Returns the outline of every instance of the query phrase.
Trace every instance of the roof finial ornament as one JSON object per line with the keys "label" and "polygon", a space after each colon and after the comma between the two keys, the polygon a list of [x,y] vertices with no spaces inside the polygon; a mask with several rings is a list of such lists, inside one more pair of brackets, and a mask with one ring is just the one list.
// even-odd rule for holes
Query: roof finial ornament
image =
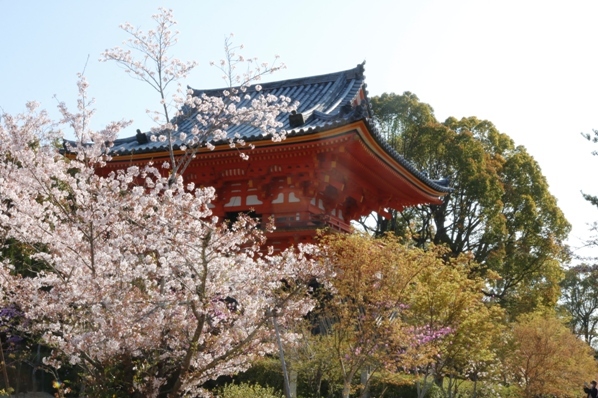
{"label": "roof finial ornament", "polygon": [[140,144],[145,144],[149,142],[146,134],[142,133],[139,128],[136,131],[136,139],[139,145]]}
{"label": "roof finial ornament", "polygon": [[357,65],[358,72],[360,76],[360,78],[364,78],[365,66],[366,61],[364,60],[363,62]]}
{"label": "roof finial ornament", "polygon": [[295,128],[300,126],[304,124],[304,120],[303,115],[302,113],[297,113],[294,109],[289,116],[289,124],[291,128]]}

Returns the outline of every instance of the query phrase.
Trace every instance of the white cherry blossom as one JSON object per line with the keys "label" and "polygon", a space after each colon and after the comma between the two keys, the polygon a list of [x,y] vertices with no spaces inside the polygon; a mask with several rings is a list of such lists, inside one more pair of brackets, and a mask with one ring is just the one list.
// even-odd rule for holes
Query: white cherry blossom
{"label": "white cherry blossom", "polygon": [[[245,107],[239,106],[238,89],[230,89],[229,99],[200,95],[174,101],[178,109],[198,110],[196,126],[190,132],[180,132],[168,113],[167,86],[186,76],[196,64],[171,58],[166,52],[177,40],[171,11],[162,9],[154,18],[157,28],[146,33],[126,23],[122,27],[130,36],[127,50],[113,49],[105,52],[105,60],[114,60],[131,75],[151,85],[158,93],[163,110],[161,126],[149,137],[152,142],[167,141],[171,153],[167,168],[151,164],[109,172],[105,167],[110,158],[110,148],[119,131],[130,123],[125,121],[115,122],[100,131],[91,130],[89,121],[93,114],[85,92],[88,85],[82,75],[78,82],[80,97],[75,113],[61,103],[62,120],[56,124],[32,102],[25,114],[2,116],[0,124],[0,243],[15,241],[27,246],[40,267],[29,271],[23,278],[10,258],[0,258],[0,289],[4,303],[17,306],[28,320],[21,325],[25,332],[37,335],[54,351],[43,363],[58,368],[65,362],[79,367],[91,386],[103,382],[105,368],[113,365],[133,374],[134,384],[127,387],[144,396],[154,397],[167,388],[171,397],[200,393],[204,381],[244,370],[254,356],[273,352],[270,314],[277,313],[282,323],[305,314],[313,304],[303,288],[311,278],[323,278],[327,271],[310,260],[313,247],[305,246],[276,255],[263,246],[264,238],[259,221],[243,216],[230,225],[213,216],[209,208],[215,190],[187,184],[181,176],[201,145],[213,149],[217,142],[230,140],[231,145],[245,145],[241,137],[229,137],[227,130],[235,124],[250,123],[277,141],[285,137],[275,116],[295,107],[289,98],[262,95]],[[240,91],[244,93],[251,82],[274,69],[262,65],[242,75]],[[62,135],[59,125],[68,127],[77,139],[60,148],[54,144]],[[236,56],[229,41],[226,65],[256,61]],[[175,137],[187,147],[182,158],[174,157]],[[132,52],[140,50],[143,56],[136,60]]]}

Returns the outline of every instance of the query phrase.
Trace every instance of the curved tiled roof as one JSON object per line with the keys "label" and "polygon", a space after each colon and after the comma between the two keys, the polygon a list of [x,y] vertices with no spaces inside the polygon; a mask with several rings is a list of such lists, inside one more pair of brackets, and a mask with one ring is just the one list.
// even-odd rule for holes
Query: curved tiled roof
{"label": "curved tiled roof", "polygon": [[[288,114],[280,115],[278,119],[283,125],[282,129],[287,131],[287,137],[311,134],[342,126],[360,120],[364,120],[375,141],[395,160],[432,189],[441,192],[449,192],[448,182],[444,180],[438,181],[432,180],[417,170],[391,147],[377,130],[371,119],[371,110],[366,100],[359,105],[354,105],[361,89],[365,90],[364,64],[359,64],[353,69],[322,75],[260,84],[262,88],[259,92],[253,87],[247,88],[248,99],[242,99],[238,107],[246,106],[259,95],[267,94],[290,97],[292,101],[299,101],[297,112],[303,116],[303,123],[296,127],[292,126]],[[153,142],[147,138],[151,133],[139,133],[135,136],[116,140],[111,150],[112,155],[120,155],[161,152],[169,150],[165,142]],[[259,128],[248,125],[235,125],[228,128],[229,137],[237,134],[247,142],[265,140],[263,133]],[[195,113],[191,113],[187,118],[177,121],[179,131],[190,131],[195,121]],[[223,88],[212,90],[193,90],[193,95],[222,96]],[[175,143],[175,149],[181,143]]]}

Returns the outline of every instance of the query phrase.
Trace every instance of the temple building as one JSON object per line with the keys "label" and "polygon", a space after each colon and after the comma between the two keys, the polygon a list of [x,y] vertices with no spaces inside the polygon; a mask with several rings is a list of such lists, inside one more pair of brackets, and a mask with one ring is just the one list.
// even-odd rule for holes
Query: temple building
{"label": "temple building", "polygon": [[[261,84],[262,92],[246,91],[251,96],[262,94],[284,95],[300,103],[296,114],[279,116],[288,137],[280,142],[274,142],[258,129],[250,126],[233,126],[228,130],[231,135],[236,133],[255,148],[247,151],[248,161],[239,157],[239,150],[230,147],[228,142],[217,145],[214,150],[201,149],[185,172],[185,180],[199,186],[215,186],[217,196],[212,209],[216,216],[232,219],[240,212],[250,212],[264,220],[271,216],[275,219],[275,231],[267,234],[269,244],[279,249],[301,242],[311,242],[318,229],[329,229],[347,232],[351,230],[351,221],[375,211],[386,216],[388,208],[397,209],[424,203],[440,203],[440,199],[450,190],[446,181],[431,180],[416,169],[389,146],[377,131],[369,104],[364,77],[364,65],[352,69],[324,75]],[[112,149],[113,158],[107,169],[118,169],[134,164],[140,165],[152,161],[158,164],[168,158],[167,145],[162,142],[153,142],[147,138],[149,134],[139,133],[135,136],[117,140]],[[187,120],[179,121],[179,130],[191,129],[193,115]],[[222,95],[222,90],[194,90],[195,94]]]}

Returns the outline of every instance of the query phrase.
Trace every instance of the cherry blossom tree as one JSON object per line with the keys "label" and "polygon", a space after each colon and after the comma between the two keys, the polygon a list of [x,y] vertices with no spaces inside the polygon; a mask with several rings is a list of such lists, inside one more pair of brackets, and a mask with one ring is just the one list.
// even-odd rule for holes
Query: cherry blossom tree
{"label": "cherry blossom tree", "polygon": [[[133,166],[104,176],[97,173],[110,159],[110,147],[118,132],[130,123],[121,120],[97,132],[88,125],[93,114],[86,96],[87,83],[82,75],[79,79],[80,98],[75,113],[60,103],[63,119],[56,124],[34,103],[29,103],[27,113],[3,116],[0,125],[0,245],[14,240],[27,247],[38,265],[24,276],[9,258],[0,258],[0,285],[3,300],[19,309],[26,320],[20,327],[39,336],[54,351],[43,361],[56,369],[67,362],[81,369],[89,396],[173,397],[202,394],[205,381],[244,370],[253,358],[275,350],[269,327],[273,313],[281,324],[303,315],[312,305],[310,296],[305,293],[306,282],[314,278],[324,279],[326,268],[311,261],[314,247],[304,246],[273,256],[261,249],[265,239],[255,220],[241,215],[233,225],[222,224],[208,209],[215,190],[185,183],[182,173],[199,147],[226,140],[226,127],[236,123],[251,123],[276,139],[283,139],[274,116],[290,107],[290,100],[261,96],[248,107],[235,107],[249,83],[263,74],[266,66],[242,80],[240,86],[219,97],[174,96],[176,113],[198,110],[196,127],[185,136],[170,118],[166,96],[167,86],[185,76],[195,64],[172,60],[166,53],[177,37],[169,31],[174,23],[171,12],[163,10],[155,18],[158,28],[145,34],[127,25],[123,28],[133,36],[131,45],[145,53],[143,61],[135,61],[127,51],[114,50],[105,54],[159,91],[165,118],[152,136],[169,142],[170,161],[162,165]],[[66,151],[54,143],[62,140],[61,124],[69,126],[76,139],[65,145]],[[231,145],[242,144],[242,140],[230,137]],[[176,145],[183,153],[175,157]]]}

